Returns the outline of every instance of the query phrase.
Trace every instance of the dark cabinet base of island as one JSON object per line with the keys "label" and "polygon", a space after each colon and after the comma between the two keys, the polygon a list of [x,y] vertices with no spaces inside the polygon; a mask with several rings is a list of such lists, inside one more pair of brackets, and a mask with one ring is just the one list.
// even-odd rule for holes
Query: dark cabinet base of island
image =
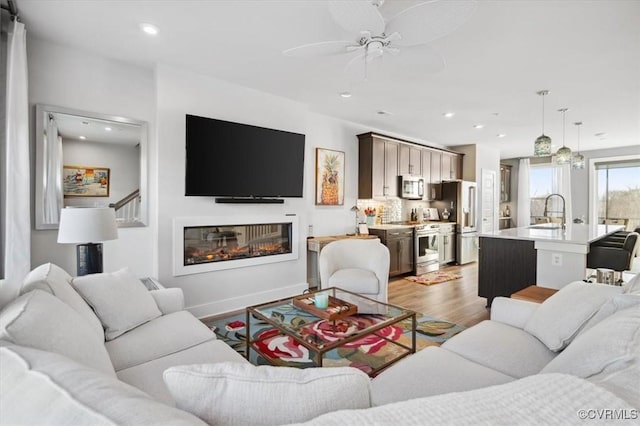
{"label": "dark cabinet base of island", "polygon": [[531,285],[536,283],[536,273],[537,253],[534,247],[534,241],[486,237],[480,236],[479,241],[478,286],[478,296],[487,298],[487,307],[490,307],[494,298],[500,296],[508,297],[512,294]]}

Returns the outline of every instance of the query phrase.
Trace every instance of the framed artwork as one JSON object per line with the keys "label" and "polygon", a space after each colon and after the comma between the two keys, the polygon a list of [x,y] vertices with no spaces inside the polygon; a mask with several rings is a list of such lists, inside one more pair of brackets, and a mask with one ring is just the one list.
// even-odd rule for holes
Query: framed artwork
{"label": "framed artwork", "polygon": [[316,178],[315,205],[344,205],[344,187],[345,165],[345,153],[343,152],[320,148],[316,148]]}
{"label": "framed artwork", "polygon": [[63,165],[63,189],[64,197],[108,197],[110,185],[110,169],[103,167]]}

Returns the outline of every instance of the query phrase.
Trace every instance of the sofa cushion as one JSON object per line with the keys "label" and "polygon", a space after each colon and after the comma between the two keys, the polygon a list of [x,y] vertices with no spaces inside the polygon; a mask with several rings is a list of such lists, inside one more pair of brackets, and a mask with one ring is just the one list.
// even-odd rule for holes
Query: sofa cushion
{"label": "sofa cushion", "polygon": [[71,282],[75,288],[92,307],[105,329],[106,340],[111,340],[132,329],[150,320],[162,316],[152,296],[141,281],[131,274],[128,269],[124,269],[111,273],[92,274],[74,278]]}
{"label": "sofa cushion", "polygon": [[569,374],[583,378],[588,378],[604,371],[612,372],[624,368],[632,362],[640,363],[640,308],[636,306],[618,312],[605,319],[580,335],[561,353],[543,369],[541,373],[560,373]]}
{"label": "sofa cushion", "polygon": [[19,293],[24,294],[32,290],[37,289],[43,290],[52,294],[74,309],[84,318],[86,323],[93,329],[97,336],[104,340],[104,330],[100,321],[91,308],[71,285],[72,277],[64,270],[56,265],[51,263],[47,263],[39,266],[30,272],[24,280]]}
{"label": "sofa cushion", "polygon": [[610,298],[622,292],[622,287],[600,284],[594,284],[577,281],[569,284],[543,302],[527,322],[524,330],[541,340],[548,348],[554,351],[559,351],[565,348],[591,318]]}
{"label": "sofa cushion", "polygon": [[384,370],[372,380],[372,400],[374,405],[381,405],[399,401],[453,392],[470,390],[509,382],[515,379],[497,371],[468,360],[454,353],[440,347],[431,346],[403,359]]}
{"label": "sofa cushion", "polygon": [[521,329],[488,319],[474,326],[463,331],[445,342],[442,347],[474,362],[495,370],[512,377],[519,378],[538,373],[541,369],[551,361],[556,355],[537,339]]}
{"label": "sofa cushion", "polygon": [[226,362],[249,363],[245,358],[221,340],[210,340],[205,342],[169,355],[161,357],[133,367],[118,371],[117,375],[120,380],[146,392],[155,399],[173,406],[175,403],[163,380],[163,372],[170,367],[181,365]]}
{"label": "sofa cushion", "polygon": [[28,425],[44,424],[57,425],[145,425],[160,424],[183,425],[201,425],[205,424],[196,417],[153,400],[143,392],[61,355],[19,346],[10,345],[0,347],[0,395],[0,416],[2,424],[13,425],[23,424]]}
{"label": "sofa cushion", "polygon": [[187,311],[181,311],[162,316],[133,329],[117,338],[104,343],[116,371],[142,364],[155,359],[178,352],[185,349],[216,338],[214,333],[206,326]]}
{"label": "sofa cushion", "polygon": [[640,306],[640,294],[619,294],[608,300],[598,311],[585,325],[578,334],[578,336],[585,332],[594,326],[615,313],[635,306]]}
{"label": "sofa cushion", "polygon": [[596,408],[605,407],[601,412],[625,414],[632,424],[636,409],[614,394],[587,381],[573,376],[558,374],[532,376],[501,385],[464,392],[458,392],[424,398],[418,398],[366,409],[337,411],[323,415],[303,424],[323,426],[394,425],[552,425],[620,424],[620,420],[600,414],[599,421],[585,420],[578,416],[583,413],[592,416],[597,415]]}
{"label": "sofa cushion", "polygon": [[19,297],[13,301],[0,312],[0,338],[16,344],[58,353],[66,356],[78,362],[114,377],[115,373],[102,339],[98,337],[80,314],[68,305],[49,293],[41,290],[34,290]]}
{"label": "sofa cushion", "polygon": [[347,268],[345,269],[341,269],[332,274],[326,287],[348,288],[350,291],[361,294],[379,294],[379,282],[377,277],[373,271],[355,268]]}
{"label": "sofa cushion", "polygon": [[218,363],[173,367],[164,372],[164,379],[179,408],[191,412],[210,424],[251,424],[272,425],[309,420],[321,414],[341,409],[366,408],[370,406],[370,378],[360,370],[348,367],[299,369],[290,367],[254,366],[249,364],[231,363]]}

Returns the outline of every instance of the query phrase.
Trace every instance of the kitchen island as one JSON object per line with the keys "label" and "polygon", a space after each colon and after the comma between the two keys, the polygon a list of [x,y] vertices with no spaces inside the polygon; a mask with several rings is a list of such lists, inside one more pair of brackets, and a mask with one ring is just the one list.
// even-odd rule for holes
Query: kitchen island
{"label": "kitchen island", "polygon": [[619,225],[568,224],[564,230],[558,223],[549,223],[507,229],[481,234],[479,240],[479,277],[478,296],[486,297],[488,307],[496,296],[509,296],[513,293],[533,284],[543,287],[558,289],[573,281],[583,280],[585,276],[587,255],[591,243],[624,228]]}

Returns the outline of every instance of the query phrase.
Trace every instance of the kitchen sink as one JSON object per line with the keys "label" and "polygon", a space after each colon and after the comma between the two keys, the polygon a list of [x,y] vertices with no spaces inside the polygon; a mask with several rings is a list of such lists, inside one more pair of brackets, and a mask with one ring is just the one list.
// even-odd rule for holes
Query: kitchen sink
{"label": "kitchen sink", "polygon": [[552,230],[556,230],[562,228],[561,224],[551,223],[547,223],[543,224],[539,224],[533,225],[526,227],[529,229]]}

